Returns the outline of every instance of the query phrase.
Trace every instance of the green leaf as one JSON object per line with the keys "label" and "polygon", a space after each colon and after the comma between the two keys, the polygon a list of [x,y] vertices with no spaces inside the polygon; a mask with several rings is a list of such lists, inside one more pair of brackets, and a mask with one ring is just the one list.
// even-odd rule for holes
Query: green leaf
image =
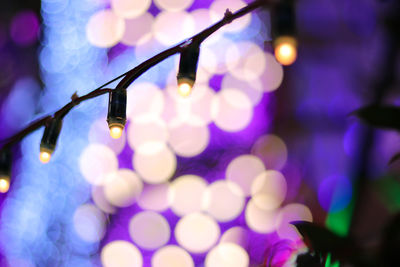
{"label": "green leaf", "polygon": [[351,113],[356,116],[368,124],[375,127],[389,129],[400,130],[400,107],[392,106],[380,106],[372,105],[374,106],[369,106],[361,108]]}

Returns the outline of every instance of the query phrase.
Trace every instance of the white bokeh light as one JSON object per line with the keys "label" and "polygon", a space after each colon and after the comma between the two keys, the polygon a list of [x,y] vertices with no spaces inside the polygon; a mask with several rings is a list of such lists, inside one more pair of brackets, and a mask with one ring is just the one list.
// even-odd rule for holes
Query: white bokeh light
{"label": "white bokeh light", "polygon": [[175,237],[178,243],[184,248],[190,252],[195,253],[203,253],[207,251],[216,244],[220,235],[220,231],[219,226],[215,220],[208,215],[200,213],[192,213],[185,216],[179,220],[175,228]]}
{"label": "white bokeh light", "polygon": [[75,211],[73,217],[73,222],[74,228],[79,237],[83,240],[91,243],[98,242],[104,237],[105,231],[106,218],[102,211],[99,210],[95,205],[91,204],[85,204],[78,207]]}
{"label": "white bokeh light", "polygon": [[258,79],[253,80],[248,82],[248,81],[239,80],[229,73],[227,73],[223,78],[221,84],[221,89],[229,88],[241,91],[242,92],[247,95],[247,96],[252,103],[253,106],[257,105],[260,101],[261,100],[264,93],[263,88],[263,86],[260,80]]}
{"label": "white bokeh light", "polygon": [[235,68],[240,60],[240,51],[238,47],[235,42],[223,36],[216,35],[209,42],[205,42],[202,46],[200,55],[199,56],[199,66],[203,67],[207,71],[211,73],[218,74],[224,74],[229,71]]}
{"label": "white bokeh light", "polygon": [[251,102],[247,95],[242,92],[238,90],[226,88],[221,91],[217,93],[213,101],[212,108],[212,116],[215,123],[222,130],[230,132],[234,132],[242,130],[247,127],[251,120],[253,116],[253,107]]}
{"label": "white bokeh light", "polygon": [[97,120],[91,125],[88,138],[90,143],[96,143],[105,145],[112,149],[116,154],[118,154],[122,151],[125,146],[126,140],[126,136],[124,131],[122,135],[119,139],[115,139],[110,136],[110,131],[106,121],[104,118],[102,118]]}
{"label": "white bokeh light", "polygon": [[155,252],[153,256],[151,261],[152,267],[194,267],[194,263],[192,258],[188,252],[187,252],[183,249],[177,246],[173,245],[169,245],[162,248]]}
{"label": "white bokeh light", "polygon": [[256,232],[261,233],[273,233],[276,229],[276,222],[278,214],[278,210],[267,210],[259,208],[251,198],[247,205],[245,212],[245,219],[247,224],[250,229]]}
{"label": "white bokeh light", "polygon": [[144,115],[152,115],[157,116],[161,115],[164,107],[164,101],[163,94],[159,87],[153,83],[145,82],[139,83],[134,83],[129,86],[127,90],[127,116],[132,119],[139,116]]}
{"label": "white bokeh light", "polygon": [[241,155],[232,160],[227,167],[226,172],[226,179],[231,181],[239,185],[245,195],[247,196],[251,195],[251,187],[253,182],[257,177],[261,173],[266,170],[265,169],[264,165],[260,159],[252,155]]}
{"label": "white bokeh light", "polygon": [[[124,44],[132,46],[145,44],[147,42],[152,38],[152,25],[155,18],[149,13],[145,13],[140,16],[135,18],[125,20],[125,31],[121,41]],[[140,25],[140,27],[137,26]]]}
{"label": "white bokeh light", "polygon": [[170,184],[167,182],[159,184],[151,184],[145,185],[145,186],[142,192],[137,201],[138,205],[143,209],[148,210],[158,211],[162,211],[166,210],[169,206],[168,200],[168,196]]}
{"label": "white bokeh light", "polygon": [[240,246],[236,244],[232,243],[221,243],[213,248],[207,255],[205,261],[205,267],[248,267],[250,262],[249,256],[247,252]]}
{"label": "white bokeh light", "polygon": [[190,7],[192,4],[194,0],[154,0],[155,5],[160,9],[162,10],[173,11],[182,11]]}
{"label": "white bokeh light", "polygon": [[139,247],[149,250],[153,250],[158,248],[166,244],[170,238],[170,228],[168,223],[166,219],[161,215],[155,212],[151,211],[142,211],[144,212],[137,213],[131,220],[129,224],[129,232],[132,239]]}
{"label": "white bokeh light", "polygon": [[244,196],[243,192],[239,186],[233,182],[225,180],[218,180],[209,185],[203,196],[203,209],[217,220],[221,222],[225,222],[230,221],[234,219],[239,216],[243,209],[245,202]]}
{"label": "white bokeh light", "polygon": [[312,222],[313,220],[312,214],[309,208],[302,204],[297,203],[293,203],[287,205],[280,209],[279,214],[277,218],[276,223],[277,232],[280,238],[285,239],[289,239],[295,241],[301,239],[301,236],[296,229],[290,222],[297,221],[305,221]]}
{"label": "white bokeh light", "polygon": [[273,55],[269,53],[265,53],[266,67],[264,73],[260,76],[263,86],[263,90],[266,92],[270,92],[275,90],[278,89],[282,82],[284,73],[283,71],[283,67],[278,63]]}
{"label": "white bokeh light", "polygon": [[251,188],[251,193],[255,204],[260,208],[268,210],[272,210],[278,208],[285,198],[287,190],[287,185],[285,177],[279,172],[274,170],[268,170],[261,173],[253,182]]}
{"label": "white bokeh light", "polygon": [[283,168],[287,160],[288,154],[286,145],[282,139],[275,135],[263,135],[258,138],[252,147],[251,152],[253,154],[260,158],[265,164],[266,168],[271,169],[279,170]]}
{"label": "white bokeh light", "polygon": [[151,0],[142,0],[138,1],[126,0],[110,0],[112,8],[117,15],[123,18],[133,18],[137,17],[141,15],[147,11],[151,4]]}
{"label": "white bokeh light", "polygon": [[107,213],[112,214],[116,212],[116,208],[110,203],[109,202],[105,196],[104,191],[104,187],[102,186],[94,186],[92,187],[92,191],[91,193],[93,202],[95,203],[97,207],[101,209],[102,211]]}
{"label": "white bokeh light", "polygon": [[220,242],[221,243],[234,243],[243,247],[243,248],[247,248],[249,241],[249,231],[246,229],[240,226],[235,226],[225,231],[221,237]]}
{"label": "white bokeh light", "polygon": [[184,11],[176,12],[163,11],[157,15],[153,24],[153,34],[156,39],[161,43],[165,45],[172,45],[177,43],[193,35],[194,33],[195,24],[192,16],[188,13]]}
{"label": "white bokeh light", "polygon": [[115,206],[120,207],[127,207],[133,204],[141,193],[143,186],[142,182],[135,172],[129,169],[121,169],[117,171],[108,174],[106,180],[104,184],[104,192],[106,197],[109,202]]}
{"label": "white bokeh light", "polygon": [[84,178],[90,183],[94,185],[100,185],[104,183],[107,174],[114,171],[118,170],[118,161],[114,152],[108,147],[104,145],[96,144],[89,144],[83,151],[79,159],[80,169]]}
{"label": "white bokeh light", "polygon": [[125,24],[124,20],[115,14],[112,10],[107,9],[105,10],[101,10],[91,16],[87,25],[86,26],[86,32],[87,38],[92,45],[104,48],[112,47],[120,41],[124,33],[125,29]]}
{"label": "white bokeh light", "polygon": [[101,252],[101,262],[104,267],[143,267],[143,258],[138,248],[131,243],[126,241],[119,240],[111,242],[104,246]]}
{"label": "white bokeh light", "polygon": [[202,210],[202,202],[204,193],[207,187],[207,182],[202,178],[198,176],[194,175],[185,175],[177,178],[171,183],[168,198],[172,211],[179,216],[182,216],[194,212]]}
{"label": "white bokeh light", "polygon": [[141,153],[140,151],[136,151],[133,156],[133,164],[134,168],[143,180],[148,183],[153,184],[162,183],[168,180],[175,172],[177,164],[177,160],[175,155],[169,147],[165,146],[155,151],[146,151],[146,153]]}

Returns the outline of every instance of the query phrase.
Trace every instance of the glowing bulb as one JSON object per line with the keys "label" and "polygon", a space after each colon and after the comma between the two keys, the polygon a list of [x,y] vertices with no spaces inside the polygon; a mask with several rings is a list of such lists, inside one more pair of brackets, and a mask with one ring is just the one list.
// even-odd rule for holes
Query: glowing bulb
{"label": "glowing bulb", "polygon": [[51,153],[50,153],[47,151],[41,151],[40,154],[39,158],[42,163],[45,164],[49,162],[51,158]]}
{"label": "glowing bulb", "polygon": [[296,60],[297,56],[297,44],[296,40],[292,37],[288,36],[284,36],[277,38],[275,42],[275,56],[278,62],[282,64],[283,65],[290,65]]}
{"label": "glowing bulb", "polygon": [[122,125],[114,125],[110,127],[110,134],[112,138],[117,139],[121,137],[123,132],[123,127],[120,126]]}
{"label": "glowing bulb", "polygon": [[181,96],[186,97],[188,97],[190,95],[192,88],[192,86],[188,83],[185,82],[178,85],[178,92]]}
{"label": "glowing bulb", "polygon": [[6,176],[2,176],[1,178],[0,176],[0,193],[4,193],[8,192],[8,191],[10,187],[10,178]]}

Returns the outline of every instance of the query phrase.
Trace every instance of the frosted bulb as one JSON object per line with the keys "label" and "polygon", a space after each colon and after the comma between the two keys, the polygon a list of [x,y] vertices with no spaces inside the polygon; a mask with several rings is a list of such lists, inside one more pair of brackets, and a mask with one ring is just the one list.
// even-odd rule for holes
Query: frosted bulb
{"label": "frosted bulb", "polygon": [[186,97],[190,95],[192,88],[193,87],[189,84],[185,82],[184,82],[178,85],[178,92],[181,96]]}
{"label": "frosted bulb", "polygon": [[297,52],[296,41],[293,37],[289,37],[285,36],[287,37],[279,37],[275,42],[275,56],[278,62],[283,65],[290,65],[295,61],[297,57]]}
{"label": "frosted bulb", "polygon": [[112,126],[110,129],[110,134],[112,138],[117,139],[121,137],[123,132],[123,127],[119,126]]}
{"label": "frosted bulb", "polygon": [[46,151],[41,151],[40,154],[39,158],[41,162],[45,164],[49,162],[51,157],[51,153],[50,153]]}
{"label": "frosted bulb", "polygon": [[0,193],[4,193],[8,192],[10,185],[10,181],[9,177],[5,176],[1,176],[3,177],[0,177]]}

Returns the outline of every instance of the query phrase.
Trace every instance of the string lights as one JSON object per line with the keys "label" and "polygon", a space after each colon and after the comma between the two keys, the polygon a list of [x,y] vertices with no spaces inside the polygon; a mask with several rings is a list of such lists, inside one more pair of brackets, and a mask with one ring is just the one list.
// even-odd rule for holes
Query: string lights
{"label": "string lights", "polygon": [[52,153],[53,153],[56,147],[57,140],[61,130],[62,124],[62,120],[57,118],[53,118],[48,121],[48,125],[46,125],[43,136],[41,140],[40,147],[40,153],[39,158],[42,163],[47,163],[50,161]]}
{"label": "string lights", "polygon": [[190,95],[192,89],[195,82],[198,62],[199,54],[199,45],[195,43],[189,43],[184,46],[180,56],[179,70],[177,76],[178,92],[181,96],[186,97]]}
{"label": "string lights", "polygon": [[284,0],[277,4],[275,11],[275,15],[273,16],[274,22],[274,33],[275,37],[274,44],[274,50],[277,61],[283,65],[291,65],[296,60],[297,56],[297,41],[295,37],[295,18],[294,13],[293,0]]}
{"label": "string lights", "polygon": [[[127,72],[106,83],[88,94],[79,97],[74,94],[71,101],[55,113],[54,116],[47,116],[32,123],[27,127],[6,140],[1,141],[0,160],[0,192],[4,193],[8,191],[10,184],[11,157],[8,148],[22,139],[29,134],[45,125],[44,133],[40,145],[40,153],[39,158],[42,163],[48,163],[56,147],[57,140],[61,130],[62,124],[62,118],[75,106],[84,101],[109,93],[109,103],[107,121],[110,131],[111,137],[116,139],[121,137],[126,123],[126,111],[127,95],[126,88],[146,71],[174,54],[180,53],[180,57],[179,70],[177,76],[178,91],[181,96],[185,97],[189,96],[195,82],[200,49],[201,43],[215,32],[222,27],[260,7],[270,7],[273,1],[263,0],[256,0],[234,13],[227,10],[223,18],[219,21],[199,33],[184,41],[154,56]],[[294,36],[295,22],[293,5],[292,0],[284,0],[276,4],[275,9],[275,39],[274,43],[276,59],[283,65],[289,65],[293,63],[297,56],[297,42]],[[104,87],[120,79],[122,79],[118,84],[115,89],[104,89]]]}

